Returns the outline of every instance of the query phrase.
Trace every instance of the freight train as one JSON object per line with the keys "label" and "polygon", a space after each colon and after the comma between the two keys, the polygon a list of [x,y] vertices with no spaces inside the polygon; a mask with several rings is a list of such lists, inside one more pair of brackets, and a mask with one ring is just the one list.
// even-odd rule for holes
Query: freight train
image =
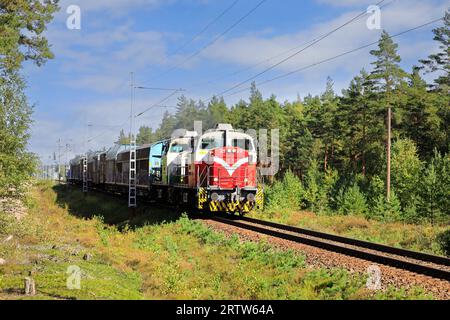
{"label": "freight train", "polygon": [[[149,201],[193,208],[207,212],[238,214],[242,215],[263,206],[263,187],[258,184],[257,149],[255,139],[249,135],[233,129],[232,125],[220,124],[214,129],[210,130],[199,136],[197,132],[181,130],[170,139],[138,147],[136,153],[136,195]],[[71,184],[82,185],[85,178],[88,188],[99,189],[113,193],[128,194],[130,171],[130,146],[116,144],[107,151],[91,152],[86,155],[77,157],[70,162],[68,180]]]}

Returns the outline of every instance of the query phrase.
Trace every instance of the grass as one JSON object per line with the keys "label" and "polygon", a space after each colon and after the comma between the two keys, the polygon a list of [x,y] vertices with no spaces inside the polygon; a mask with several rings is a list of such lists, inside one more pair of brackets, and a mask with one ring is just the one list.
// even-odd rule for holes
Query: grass
{"label": "grass", "polygon": [[257,218],[290,225],[344,236],[412,250],[439,255],[445,255],[441,247],[438,242],[438,235],[445,231],[449,227],[426,224],[419,225],[396,222],[392,223],[369,220],[360,216],[348,215],[350,216],[336,215],[317,214],[309,212],[290,210],[279,210],[275,211],[254,213],[253,216]]}
{"label": "grass", "polygon": [[[419,289],[405,290],[390,289],[385,292],[370,292],[365,287],[366,277],[338,269],[328,270],[313,270],[306,265],[304,256],[298,252],[278,250],[265,242],[258,243],[244,242],[236,237],[229,237],[209,229],[200,222],[191,220],[175,211],[152,209],[140,209],[137,218],[130,219],[124,200],[102,195],[91,195],[85,198],[79,190],[63,187],[55,187],[41,182],[34,188],[28,216],[20,224],[7,222],[0,225],[0,256],[8,262],[0,268],[0,299],[30,299],[22,294],[24,278],[30,273],[35,280],[38,294],[31,299],[269,299],[384,299],[433,298]],[[71,290],[67,289],[68,270],[72,265],[81,268],[81,290]],[[13,241],[1,243],[9,235],[14,235]]]}

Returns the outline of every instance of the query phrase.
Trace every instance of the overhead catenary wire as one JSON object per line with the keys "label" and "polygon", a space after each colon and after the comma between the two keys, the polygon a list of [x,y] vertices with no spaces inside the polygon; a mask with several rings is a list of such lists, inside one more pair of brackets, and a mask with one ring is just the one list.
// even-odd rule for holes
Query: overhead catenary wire
{"label": "overhead catenary wire", "polygon": [[[379,43],[379,40],[375,41],[359,47],[342,53],[306,66],[280,75],[270,79],[257,83],[258,86],[266,85],[267,84],[292,75],[325,63],[364,49],[375,45]],[[396,34],[389,36],[390,39],[395,38],[401,36],[405,34],[425,27],[438,22],[444,19],[444,17],[441,17],[415,27],[406,30]],[[252,87],[247,87],[245,88],[234,92],[224,96],[227,97],[235,95],[247,91]],[[212,98],[208,100],[205,101],[210,101]]]}
{"label": "overhead catenary wire", "polygon": [[202,29],[190,39],[185,43],[173,52],[172,51],[171,55],[175,55],[188,46],[201,36],[203,34],[213,25],[218,21],[236,6],[240,0],[234,0],[229,6],[216,17],[211,21]]}
{"label": "overhead catenary wire", "polygon": [[[209,80],[196,83],[187,88],[190,89],[207,84],[211,84],[216,81],[231,77],[253,69],[259,66],[281,57],[295,50],[297,50],[312,43],[321,37],[325,35],[325,34],[320,35],[320,36],[308,41],[301,43],[301,44],[279,53],[273,56],[267,58],[247,67],[240,69],[230,73],[225,74]],[[398,0],[391,0],[390,2],[382,5],[379,9],[382,9],[388,6],[397,1]],[[357,19],[364,18],[364,14]],[[370,12],[366,12],[366,16],[370,14]]]}
{"label": "overhead catenary wire", "polygon": [[191,60],[199,55],[205,50],[213,45],[236,27],[252,14],[268,0],[262,0],[249,11],[239,19],[231,25],[224,31],[217,36],[211,41],[197,51],[190,55],[179,63],[173,66],[168,70],[161,73],[154,78],[153,79],[162,77],[184,65]]}
{"label": "overhead catenary wire", "polygon": [[[262,71],[251,77],[215,95],[213,96],[221,96],[236,89],[249,82],[263,75],[272,70],[302,53],[316,44],[327,38],[333,34],[366,14],[367,14],[367,10],[365,10],[356,16],[328,32],[311,43],[305,47],[299,50],[278,62],[270,66]],[[387,0],[381,0],[375,5],[380,5]]]}
{"label": "overhead catenary wire", "polygon": [[185,91],[182,89],[176,89],[175,91],[157,103],[149,107],[142,112],[141,112],[135,116],[135,118],[139,118],[140,117],[144,114],[156,107],[162,104],[167,101],[174,96],[180,92]]}

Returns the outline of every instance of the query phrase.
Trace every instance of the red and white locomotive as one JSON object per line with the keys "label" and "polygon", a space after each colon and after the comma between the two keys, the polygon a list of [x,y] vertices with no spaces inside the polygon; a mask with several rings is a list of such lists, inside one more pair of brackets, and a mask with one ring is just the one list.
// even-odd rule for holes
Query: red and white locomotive
{"label": "red and white locomotive", "polygon": [[[142,197],[152,201],[192,207],[204,211],[246,214],[256,207],[263,207],[263,194],[262,187],[258,185],[257,156],[257,150],[254,138],[249,135],[233,129],[231,125],[219,124],[216,129],[210,130],[199,136],[197,132],[180,130],[170,139],[137,148],[136,174],[137,194]],[[119,193],[128,194],[129,176],[130,151],[128,146],[116,145],[106,152],[97,152],[88,154],[86,178],[89,187]],[[71,161],[68,180],[75,184],[83,184],[83,165],[85,157],[78,157]]]}

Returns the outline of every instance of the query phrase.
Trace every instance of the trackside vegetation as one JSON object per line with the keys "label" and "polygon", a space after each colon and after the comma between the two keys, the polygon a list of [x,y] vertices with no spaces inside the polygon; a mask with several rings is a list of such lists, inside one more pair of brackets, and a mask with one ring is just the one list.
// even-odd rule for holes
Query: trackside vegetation
{"label": "trackside vegetation", "polygon": [[[201,101],[194,101],[184,97],[180,98],[177,111],[173,114],[166,113],[159,128],[155,131],[145,126],[140,128],[137,138],[139,143],[149,143],[168,137],[175,128],[193,129],[194,120],[202,120],[204,129],[212,128],[216,123],[230,123],[236,128],[245,130],[254,129],[280,129],[280,171],[275,179],[268,178],[267,198],[269,207],[274,208],[292,207],[310,210],[316,213],[328,213],[344,215],[355,215],[378,221],[449,225],[450,217],[450,94],[449,56],[450,12],[446,12],[445,17],[438,27],[433,30],[434,39],[439,47],[438,53],[421,60],[410,70],[403,70],[397,45],[387,32],[383,32],[377,48],[369,53],[374,57],[369,70],[363,69],[340,94],[335,92],[333,79],[328,79],[323,93],[315,96],[307,95],[292,102],[287,101],[281,102],[273,95],[266,99],[254,83],[248,102],[243,100],[229,107],[221,97],[215,98],[206,105]],[[392,139],[388,139],[386,126],[388,109],[392,115]],[[429,74],[435,78],[431,83],[426,82],[423,74]],[[387,145],[392,142],[391,155],[387,155]],[[297,177],[300,181],[285,186]],[[125,137],[122,131],[119,141]]]}
{"label": "trackside vegetation", "polygon": [[[366,276],[337,269],[309,269],[303,255],[297,252],[277,249],[265,242],[257,243],[246,242],[211,230],[198,221],[190,220],[184,215],[164,213],[152,208],[150,212],[143,209],[134,220],[118,219],[127,217],[127,209],[122,200],[100,195],[90,195],[87,202],[83,202],[84,197],[78,190],[41,183],[34,188],[29,215],[22,220],[20,224],[2,221],[0,225],[0,240],[12,235],[14,237],[0,246],[0,255],[7,261],[0,269],[0,298],[5,299],[196,299],[413,299],[428,299],[433,297],[418,288],[406,290],[392,288],[378,292],[366,290]],[[81,283],[80,290],[67,289],[68,268],[76,265],[81,271]],[[37,295],[33,297],[23,296],[23,278],[29,275],[36,280]]]}

